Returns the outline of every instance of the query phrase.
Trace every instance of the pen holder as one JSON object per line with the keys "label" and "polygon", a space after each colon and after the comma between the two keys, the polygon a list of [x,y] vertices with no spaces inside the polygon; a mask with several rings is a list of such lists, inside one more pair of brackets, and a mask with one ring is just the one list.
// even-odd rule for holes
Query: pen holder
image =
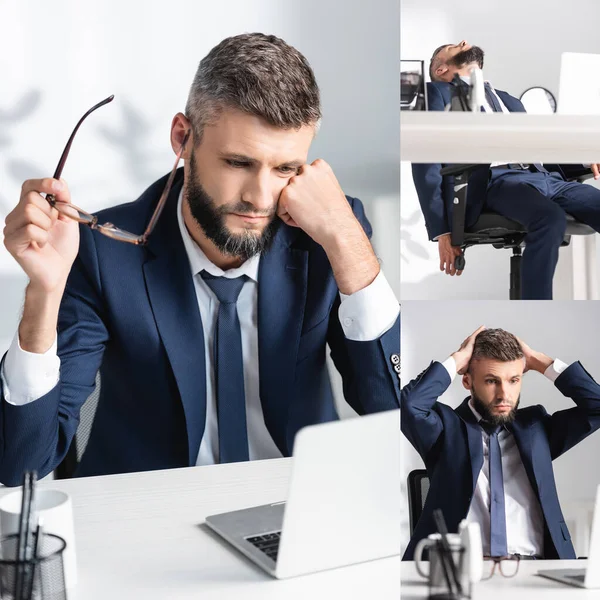
{"label": "pen holder", "polygon": [[[66,600],[67,596],[65,583],[63,559],[63,554],[67,544],[64,539],[56,535],[43,533],[37,548],[37,557],[24,561],[17,561],[18,535],[10,535],[0,539],[0,600]],[[21,588],[16,582],[20,579]]]}
{"label": "pen holder", "polygon": [[[457,590],[453,576],[450,571],[448,563],[442,560],[442,548],[439,534],[433,534],[418,543],[415,549],[415,565],[419,574],[428,580],[429,593],[428,600],[461,600],[471,598],[471,586],[468,576],[465,560],[465,547],[461,543],[459,536],[455,534],[448,534],[448,540],[457,578],[462,590]],[[424,568],[426,561],[423,560],[423,555],[426,550],[428,554],[428,569]],[[447,585],[449,577],[451,586]]]}

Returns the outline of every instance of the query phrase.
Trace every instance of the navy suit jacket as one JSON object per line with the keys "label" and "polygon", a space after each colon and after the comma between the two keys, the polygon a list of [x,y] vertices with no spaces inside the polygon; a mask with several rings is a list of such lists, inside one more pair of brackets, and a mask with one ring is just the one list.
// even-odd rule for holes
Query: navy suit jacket
{"label": "navy suit jacket", "polygon": [[[413,178],[425,220],[430,241],[451,230],[453,191],[454,178],[450,176],[442,176],[440,172],[442,164],[412,163]],[[466,227],[473,225],[481,213],[485,199],[489,174],[489,165],[484,165],[479,169],[474,170],[469,178],[465,222]],[[455,84],[444,82],[428,82],[427,87],[429,110],[443,111],[446,105],[451,102],[451,91]],[[525,112],[525,108],[519,100],[500,90],[495,90],[497,94],[510,112]]]}
{"label": "navy suit jacket", "polygon": [[[203,330],[189,263],[178,226],[176,209],[184,175],[180,168],[168,201],[146,248],[120,243],[82,226],[79,254],[71,270],[59,313],[58,354],[61,360],[59,384],[46,395],[23,407],[0,401],[0,481],[8,486],[20,484],[24,469],[36,469],[41,477],[53,470],[65,456],[78,425],[80,407],[93,390],[98,369],[101,375],[100,397],[89,441],[78,470],[77,475],[99,475],[194,465],[206,423],[206,396]],[[295,434],[303,426],[337,419],[326,363],[326,343],[330,344],[332,359],[342,376],[346,401],[360,414],[399,408],[400,383],[390,357],[401,349],[399,319],[381,338],[364,343],[345,339],[338,317],[339,293],[325,251],[300,229],[281,225],[270,250],[260,258],[258,292],[258,337],[260,394],[265,422],[273,440],[284,456],[290,456]],[[129,231],[142,233],[166,182],[164,177],[149,187],[137,201],[108,209],[100,213],[100,222],[109,221]],[[372,231],[359,200],[347,198],[368,236]]]}
{"label": "navy suit jacket", "polygon": [[[430,487],[422,515],[417,524],[403,558],[407,560],[412,559],[416,543],[436,531],[433,515],[433,509],[442,508],[449,531],[457,531],[459,522],[467,516],[483,462],[483,447],[481,429],[468,405],[468,397],[456,410],[436,400],[448,389],[451,381],[447,371],[438,361],[433,364],[401,390],[401,423],[402,431],[423,459],[430,479]],[[577,406],[549,415],[541,404],[517,410],[516,419],[509,427],[514,437],[531,486],[540,503],[544,519],[544,558],[576,558],[568,529],[561,511],[551,462],[600,427],[600,387],[578,362],[571,365],[556,379],[555,384],[562,394],[573,399]]]}

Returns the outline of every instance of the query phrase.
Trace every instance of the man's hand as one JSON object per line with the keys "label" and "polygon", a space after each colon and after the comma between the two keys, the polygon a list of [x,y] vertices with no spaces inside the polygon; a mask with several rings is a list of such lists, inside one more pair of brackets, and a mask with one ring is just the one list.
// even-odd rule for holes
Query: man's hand
{"label": "man's hand", "polygon": [[480,326],[479,328],[463,341],[459,349],[451,355],[454,359],[456,364],[457,373],[461,375],[466,372],[473,352],[474,344],[477,335],[485,329],[485,326]]}
{"label": "man's hand", "polygon": [[306,164],[301,167],[298,175],[291,177],[287,185],[280,194],[278,209],[278,215],[286,224],[301,228],[321,246],[326,247],[333,239],[347,231],[354,231],[358,228],[363,229],[355,217],[349,204],[330,166],[323,159],[317,159],[310,165]]}
{"label": "man's hand", "polygon": [[320,158],[309,164],[302,166],[298,175],[291,177],[288,184],[282,191],[279,198],[278,215],[288,225],[301,228],[325,250],[340,292],[350,295],[364,288],[374,281],[379,272],[379,263],[368,238],[361,224],[356,217],[330,166]]}
{"label": "man's hand", "polygon": [[34,353],[45,353],[51,346],[56,336],[58,314],[60,303],[69,273],[79,248],[79,226],[76,221],[58,213],[40,193],[53,194],[57,201],[70,203],[70,194],[65,182],[49,178],[38,180],[28,180],[24,182],[19,203],[5,219],[4,244],[31,281],[27,287],[22,318],[19,327],[19,340],[22,349]]}
{"label": "man's hand", "polygon": [[9,252],[19,264],[30,280],[30,287],[41,293],[50,294],[56,291],[61,294],[79,247],[79,230],[77,222],[65,216],[60,216],[57,210],[51,206],[41,193],[54,194],[58,202],[70,202],[70,193],[65,182],[48,178],[39,180],[28,180],[23,183],[20,200],[14,210],[8,214],[5,220],[4,243]]}
{"label": "man's hand", "polygon": [[451,276],[456,275],[460,276],[462,274],[462,270],[456,270],[455,265],[455,259],[462,254],[460,247],[454,246],[451,245],[451,234],[443,234],[438,239],[438,247],[440,259],[440,271],[444,271]]}
{"label": "man's hand", "polygon": [[540,352],[532,350],[524,341],[517,337],[523,351],[526,364],[524,371],[534,370],[542,374],[543,374],[549,366],[553,364],[554,360],[546,355]]}
{"label": "man's hand", "polygon": [[590,167],[594,175],[594,179],[596,180],[600,179],[600,164],[591,164]]}

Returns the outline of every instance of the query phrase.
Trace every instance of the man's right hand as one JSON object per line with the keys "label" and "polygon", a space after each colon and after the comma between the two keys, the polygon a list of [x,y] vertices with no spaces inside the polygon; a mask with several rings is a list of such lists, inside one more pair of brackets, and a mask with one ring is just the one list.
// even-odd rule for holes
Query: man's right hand
{"label": "man's right hand", "polygon": [[444,234],[438,237],[438,247],[440,259],[440,270],[452,276],[456,274],[459,276],[462,274],[462,270],[457,270],[455,266],[455,259],[462,254],[460,247],[454,246],[451,245],[451,234]]}
{"label": "man's right hand", "polygon": [[466,372],[473,352],[474,344],[477,335],[485,329],[485,326],[480,326],[477,330],[464,340],[459,349],[451,355],[454,359],[456,364],[457,373],[461,375]]}
{"label": "man's right hand", "polygon": [[65,182],[49,178],[28,180],[24,182],[18,206],[5,218],[4,239],[5,246],[30,279],[30,288],[36,291],[38,295],[62,294],[71,268],[79,249],[79,230],[77,221],[60,214],[40,193],[53,194],[57,201],[70,202],[70,193]]}

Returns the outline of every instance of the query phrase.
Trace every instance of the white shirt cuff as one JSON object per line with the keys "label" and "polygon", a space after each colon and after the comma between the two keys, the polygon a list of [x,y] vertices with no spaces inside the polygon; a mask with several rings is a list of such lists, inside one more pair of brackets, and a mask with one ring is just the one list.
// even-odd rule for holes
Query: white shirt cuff
{"label": "white shirt cuff", "polygon": [[457,374],[457,371],[455,359],[451,356],[441,363],[442,365],[447,371],[449,375],[452,382],[455,378]]}
{"label": "white shirt cuff", "polygon": [[569,365],[563,362],[559,359],[555,359],[553,363],[544,371],[544,376],[554,383],[555,381],[562,372],[567,369]]}
{"label": "white shirt cuff", "polygon": [[446,233],[438,235],[439,236],[434,237],[432,241],[439,241],[439,238],[443,236],[444,235],[449,235],[452,233],[450,232],[446,232]]}
{"label": "white shirt cuff", "polygon": [[400,309],[399,304],[392,289],[381,270],[373,282],[364,288],[350,295],[340,294],[341,300],[338,315],[345,337],[350,340],[357,341],[371,341],[378,338],[389,330],[397,319]]}
{"label": "white shirt cuff", "polygon": [[59,381],[60,365],[60,360],[57,354],[57,342],[56,335],[52,345],[45,353],[39,354],[26,351],[20,347],[18,330],[8,351],[0,373],[5,400],[9,403],[18,406],[27,404],[43,396],[52,390]]}

